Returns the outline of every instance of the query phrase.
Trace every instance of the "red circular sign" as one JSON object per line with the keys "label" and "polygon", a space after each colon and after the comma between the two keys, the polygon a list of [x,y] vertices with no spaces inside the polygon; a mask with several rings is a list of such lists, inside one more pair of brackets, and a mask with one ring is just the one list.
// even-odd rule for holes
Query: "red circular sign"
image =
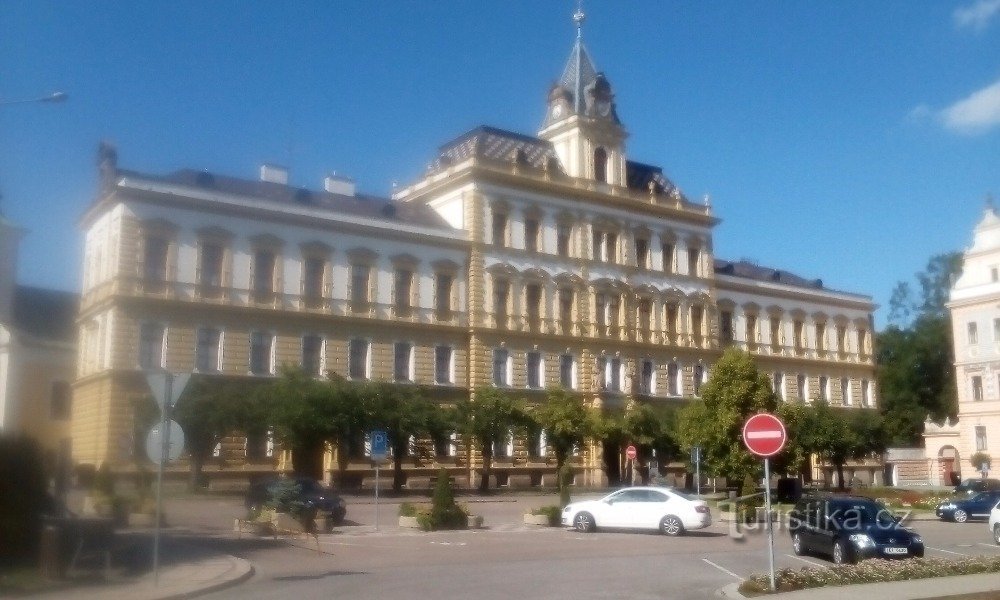
{"label": "red circular sign", "polygon": [[746,446],[753,454],[763,457],[770,457],[781,451],[787,439],[786,431],[783,423],[779,418],[768,413],[760,413],[750,417],[746,422],[743,428],[743,439]]}
{"label": "red circular sign", "polygon": [[626,448],[626,454],[627,458],[631,459],[635,459],[637,455],[637,451],[635,447],[636,446],[630,445]]}

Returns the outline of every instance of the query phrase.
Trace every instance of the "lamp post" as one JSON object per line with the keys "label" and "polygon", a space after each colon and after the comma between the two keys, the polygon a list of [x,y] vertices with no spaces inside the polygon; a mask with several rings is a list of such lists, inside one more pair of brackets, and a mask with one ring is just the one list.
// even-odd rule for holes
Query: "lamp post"
{"label": "lamp post", "polygon": [[64,92],[58,91],[48,95],[35,98],[8,100],[0,99],[0,106],[5,106],[9,105],[35,103],[58,103],[66,101],[68,98],[68,94]]}

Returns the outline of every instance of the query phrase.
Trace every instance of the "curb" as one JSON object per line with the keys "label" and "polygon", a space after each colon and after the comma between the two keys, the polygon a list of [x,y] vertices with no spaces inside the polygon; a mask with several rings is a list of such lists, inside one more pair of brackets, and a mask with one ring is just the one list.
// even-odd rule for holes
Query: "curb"
{"label": "curb", "polygon": [[747,598],[738,591],[740,583],[732,583],[716,590],[714,594],[716,597],[727,598]]}
{"label": "curb", "polygon": [[160,595],[153,594],[146,596],[146,600],[182,600],[207,594],[240,584],[254,575],[254,567],[247,560],[232,556],[227,557],[233,564],[233,568],[236,572],[233,576],[222,581],[215,582],[200,588],[177,592],[171,592]]}

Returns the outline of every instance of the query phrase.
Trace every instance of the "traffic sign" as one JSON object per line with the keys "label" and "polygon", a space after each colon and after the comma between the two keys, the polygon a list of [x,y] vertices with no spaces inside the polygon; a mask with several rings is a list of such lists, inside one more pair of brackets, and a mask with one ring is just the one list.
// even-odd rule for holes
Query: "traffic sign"
{"label": "traffic sign", "polygon": [[170,383],[169,402],[170,406],[174,406],[187,385],[191,375],[190,373],[183,373],[173,374],[166,371],[154,371],[146,373],[147,382],[156,401],[161,410],[163,410],[167,394],[167,388],[168,378],[170,378]]}
{"label": "traffic sign", "polygon": [[[168,425],[169,431],[168,447],[166,453],[166,462],[173,461],[180,457],[184,447],[184,433],[180,425],[175,421],[171,420]],[[153,463],[159,464],[163,456],[163,441],[161,435],[161,425],[157,424],[151,428],[147,436],[145,447],[147,455]]]}
{"label": "traffic sign", "polygon": [[383,461],[387,458],[388,452],[388,442],[387,433],[384,431],[374,431],[370,433],[371,445],[371,456],[374,461]]}
{"label": "traffic sign", "polygon": [[758,456],[765,457],[773,456],[783,449],[787,436],[784,425],[779,418],[768,413],[760,413],[750,417],[746,422],[743,428],[743,440],[750,452]]}
{"label": "traffic sign", "polygon": [[637,451],[635,445],[629,445],[626,449],[626,455],[628,459],[633,460],[637,457]]}

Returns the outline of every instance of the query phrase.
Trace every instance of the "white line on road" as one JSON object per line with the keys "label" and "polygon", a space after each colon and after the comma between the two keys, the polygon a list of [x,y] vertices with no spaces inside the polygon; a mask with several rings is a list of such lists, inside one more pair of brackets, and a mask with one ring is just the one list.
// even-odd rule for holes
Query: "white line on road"
{"label": "white line on road", "polygon": [[820,563],[812,561],[796,556],[788,554],[785,554],[787,557],[807,563],[811,565],[823,568],[829,568],[831,566]]}
{"label": "white line on road", "polygon": [[994,550],[1000,551],[1000,545],[984,543],[979,543],[978,545],[990,548]]}
{"label": "white line on road", "polygon": [[741,581],[745,581],[745,578],[738,575],[713,562],[706,558],[702,558],[703,561],[721,571]]}
{"label": "white line on road", "polygon": [[925,548],[932,550],[945,553],[957,555],[962,556],[966,556],[966,554],[938,548],[928,546]]}

